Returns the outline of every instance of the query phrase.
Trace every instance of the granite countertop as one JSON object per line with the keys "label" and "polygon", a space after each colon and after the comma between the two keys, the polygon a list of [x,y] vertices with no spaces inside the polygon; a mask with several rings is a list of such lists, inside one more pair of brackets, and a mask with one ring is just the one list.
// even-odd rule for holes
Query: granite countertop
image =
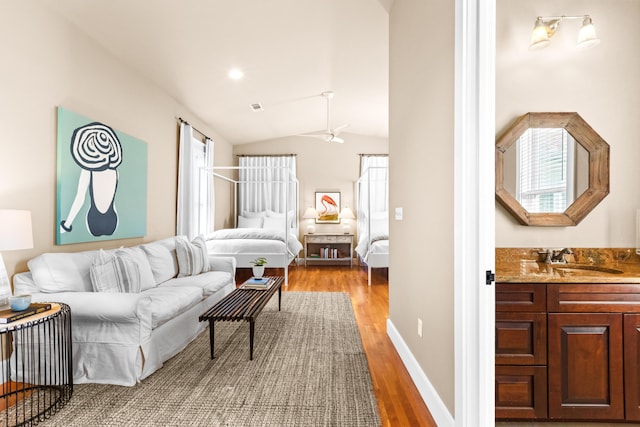
{"label": "granite countertop", "polygon": [[538,261],[539,257],[536,249],[522,249],[496,248],[496,282],[503,283],[605,283],[618,284],[623,283],[640,284],[640,256],[636,255],[634,249],[573,249],[574,254],[570,256],[567,263],[547,263]]}

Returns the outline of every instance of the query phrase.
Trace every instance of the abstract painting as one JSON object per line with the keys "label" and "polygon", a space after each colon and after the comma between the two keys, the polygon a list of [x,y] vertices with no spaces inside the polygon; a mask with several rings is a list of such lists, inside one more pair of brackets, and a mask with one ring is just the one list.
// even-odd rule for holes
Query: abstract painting
{"label": "abstract painting", "polygon": [[339,223],[340,221],[339,217],[340,207],[340,192],[315,192],[315,207],[318,214],[316,219],[316,223]]}
{"label": "abstract painting", "polygon": [[90,119],[58,106],[57,157],[56,232],[56,244],[63,244],[140,237],[146,235],[147,163],[147,143],[116,130],[106,124]]}

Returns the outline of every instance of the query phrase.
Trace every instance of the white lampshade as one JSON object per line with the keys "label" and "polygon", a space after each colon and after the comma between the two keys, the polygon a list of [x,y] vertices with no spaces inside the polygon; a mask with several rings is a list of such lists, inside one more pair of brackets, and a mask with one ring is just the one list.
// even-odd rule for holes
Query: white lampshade
{"label": "white lampshade", "polygon": [[579,49],[583,49],[595,46],[600,42],[596,35],[595,29],[589,16],[586,16],[584,19],[583,24],[578,33],[577,46]]}
{"label": "white lampshade", "polygon": [[31,217],[31,212],[26,210],[16,210],[0,209],[0,251],[28,249],[33,248],[33,239]]}
{"label": "white lampshade", "polygon": [[356,218],[353,212],[350,208],[346,207],[342,209],[339,215],[339,218],[344,219],[354,219]]}
{"label": "white lampshade", "polygon": [[305,211],[303,215],[303,219],[313,219],[317,218],[317,213],[315,209],[311,207],[308,207]]}
{"label": "white lampshade", "polygon": [[547,46],[550,42],[548,30],[549,30],[546,24],[542,20],[541,18],[538,18],[535,23],[534,28],[531,35],[531,39],[529,49],[533,50],[543,48]]}

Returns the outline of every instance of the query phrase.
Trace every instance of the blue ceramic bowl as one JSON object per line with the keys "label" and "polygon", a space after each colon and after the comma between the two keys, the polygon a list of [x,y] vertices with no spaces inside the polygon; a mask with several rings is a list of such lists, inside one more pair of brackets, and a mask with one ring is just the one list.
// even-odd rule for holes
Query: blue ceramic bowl
{"label": "blue ceramic bowl", "polygon": [[28,294],[12,296],[9,299],[10,306],[13,311],[21,311],[26,310],[29,306],[31,302],[31,295]]}

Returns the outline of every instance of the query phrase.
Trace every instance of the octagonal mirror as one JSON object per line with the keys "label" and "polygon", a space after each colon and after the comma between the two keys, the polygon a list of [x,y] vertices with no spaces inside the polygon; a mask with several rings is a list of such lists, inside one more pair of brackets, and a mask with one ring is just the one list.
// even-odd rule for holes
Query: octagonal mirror
{"label": "octagonal mirror", "polygon": [[576,113],[527,113],[515,121],[496,141],[496,198],[521,224],[536,226],[575,226],[587,216],[609,193],[609,145]]}

